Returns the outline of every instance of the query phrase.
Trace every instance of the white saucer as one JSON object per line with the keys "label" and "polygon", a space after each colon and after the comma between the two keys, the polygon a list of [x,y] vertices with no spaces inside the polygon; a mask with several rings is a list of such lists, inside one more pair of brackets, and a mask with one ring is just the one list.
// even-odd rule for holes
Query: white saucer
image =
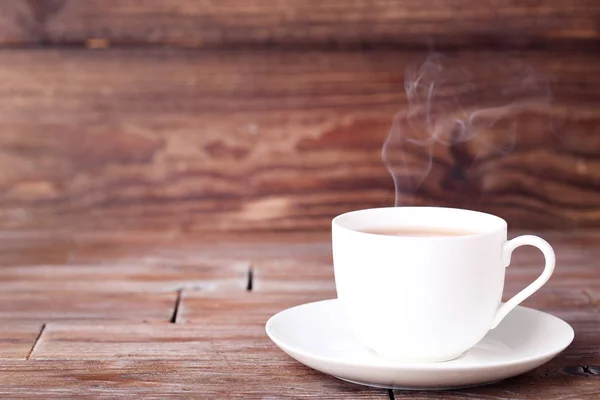
{"label": "white saucer", "polygon": [[451,361],[439,363],[399,363],[381,357],[357,341],[349,331],[342,318],[338,303],[335,299],[301,305],[281,312],[270,318],[266,325],[267,333],[277,346],[299,362],[317,370],[354,383],[383,388],[416,389],[448,389],[480,385],[519,375],[543,364],[565,349],[573,340],[574,332],[570,325],[558,318],[543,312],[523,307],[517,307],[505,318],[497,328],[489,332],[483,340],[462,357]]}

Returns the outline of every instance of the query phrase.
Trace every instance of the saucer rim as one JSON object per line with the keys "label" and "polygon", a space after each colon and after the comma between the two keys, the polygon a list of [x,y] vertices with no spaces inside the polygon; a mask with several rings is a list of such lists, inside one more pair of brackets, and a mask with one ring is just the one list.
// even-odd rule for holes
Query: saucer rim
{"label": "saucer rim", "polygon": [[561,346],[553,347],[551,351],[545,351],[537,355],[503,362],[499,361],[477,365],[465,365],[455,364],[453,360],[441,362],[397,362],[382,358],[386,363],[362,362],[349,362],[345,360],[327,357],[312,353],[284,343],[274,337],[272,330],[272,326],[275,322],[277,318],[281,318],[282,314],[296,308],[325,303],[331,303],[339,301],[336,297],[297,305],[278,312],[269,318],[265,325],[265,330],[267,335],[278,347],[293,358],[292,354],[297,354],[304,358],[327,363],[333,363],[350,367],[379,367],[399,369],[404,368],[416,371],[441,371],[451,369],[457,371],[468,371],[474,368],[481,369],[515,366],[533,362],[538,362],[542,360],[549,360],[564,350],[571,344],[574,339],[574,330],[571,325],[559,317],[543,311],[523,306],[516,306],[514,312],[517,309],[527,310],[553,318],[564,325],[568,332],[569,339],[566,340],[567,335],[565,334],[564,342]]}

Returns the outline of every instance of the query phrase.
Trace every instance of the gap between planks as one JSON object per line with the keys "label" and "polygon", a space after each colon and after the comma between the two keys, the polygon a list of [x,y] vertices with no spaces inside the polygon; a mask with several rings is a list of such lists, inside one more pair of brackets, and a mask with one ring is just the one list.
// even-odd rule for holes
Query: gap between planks
{"label": "gap between planks", "polygon": [[177,318],[179,311],[182,299],[182,295],[183,289],[178,289],[177,294],[172,315],[170,319],[170,323],[175,323],[177,322]]}
{"label": "gap between planks", "polygon": [[253,281],[254,275],[253,266],[251,265],[249,265],[247,275],[247,284],[246,289],[249,293],[250,292],[253,290]]}
{"label": "gap between planks", "polygon": [[45,330],[46,326],[46,323],[43,323],[41,327],[39,332],[35,339],[31,349],[30,350],[25,359],[28,360],[30,360],[30,358],[33,353],[34,352],[37,345],[40,340],[42,335]]}
{"label": "gap between planks", "polygon": [[[177,323],[177,319],[179,312],[182,300],[183,292],[183,288],[178,290],[173,312],[169,323]],[[253,289],[253,284],[254,276],[253,265],[248,266],[247,274],[246,291],[250,293]]]}

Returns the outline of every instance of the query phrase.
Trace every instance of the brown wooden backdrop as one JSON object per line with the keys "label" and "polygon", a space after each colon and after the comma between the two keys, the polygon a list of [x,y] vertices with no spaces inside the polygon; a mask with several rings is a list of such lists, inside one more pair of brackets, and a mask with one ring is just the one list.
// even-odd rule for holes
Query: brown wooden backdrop
{"label": "brown wooden backdrop", "polygon": [[[443,52],[472,71],[486,71],[481,55],[496,57],[508,53],[551,78],[552,106],[546,111],[552,121],[552,129],[540,122],[540,110],[531,109],[517,115],[523,129],[508,154],[485,154],[485,143],[435,148],[432,170],[417,193],[403,193],[401,203],[463,206],[494,212],[508,219],[514,228],[600,228],[600,60],[599,49],[600,4],[597,0],[547,1],[486,0],[324,1],[173,1],[1,0],[0,11],[0,229],[84,230],[235,231],[275,230],[284,231],[328,229],[331,216],[353,209],[394,204],[393,182],[381,161],[381,149],[395,114],[407,107],[404,85],[405,67],[421,63],[432,50]],[[417,164],[425,160],[418,152],[411,155]]]}

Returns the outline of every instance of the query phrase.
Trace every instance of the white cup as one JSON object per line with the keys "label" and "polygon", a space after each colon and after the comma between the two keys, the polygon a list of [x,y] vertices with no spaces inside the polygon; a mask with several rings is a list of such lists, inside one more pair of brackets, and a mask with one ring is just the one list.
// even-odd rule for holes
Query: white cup
{"label": "white cup", "polygon": [[[527,235],[507,241],[507,223],[497,216],[468,210],[432,207],[392,207],[354,211],[337,216],[332,222],[333,259],[337,294],[343,311],[351,329],[359,340],[385,358],[408,362],[440,362],[457,358],[474,346],[514,308],[547,282],[554,270],[556,256],[551,246],[539,237]],[[513,250],[522,245],[532,245],[541,250],[545,258],[545,266],[541,276],[507,302],[501,305],[506,268],[509,264]],[[366,229],[403,228],[465,230],[474,234],[462,236],[415,237],[386,235],[362,232]]]}

